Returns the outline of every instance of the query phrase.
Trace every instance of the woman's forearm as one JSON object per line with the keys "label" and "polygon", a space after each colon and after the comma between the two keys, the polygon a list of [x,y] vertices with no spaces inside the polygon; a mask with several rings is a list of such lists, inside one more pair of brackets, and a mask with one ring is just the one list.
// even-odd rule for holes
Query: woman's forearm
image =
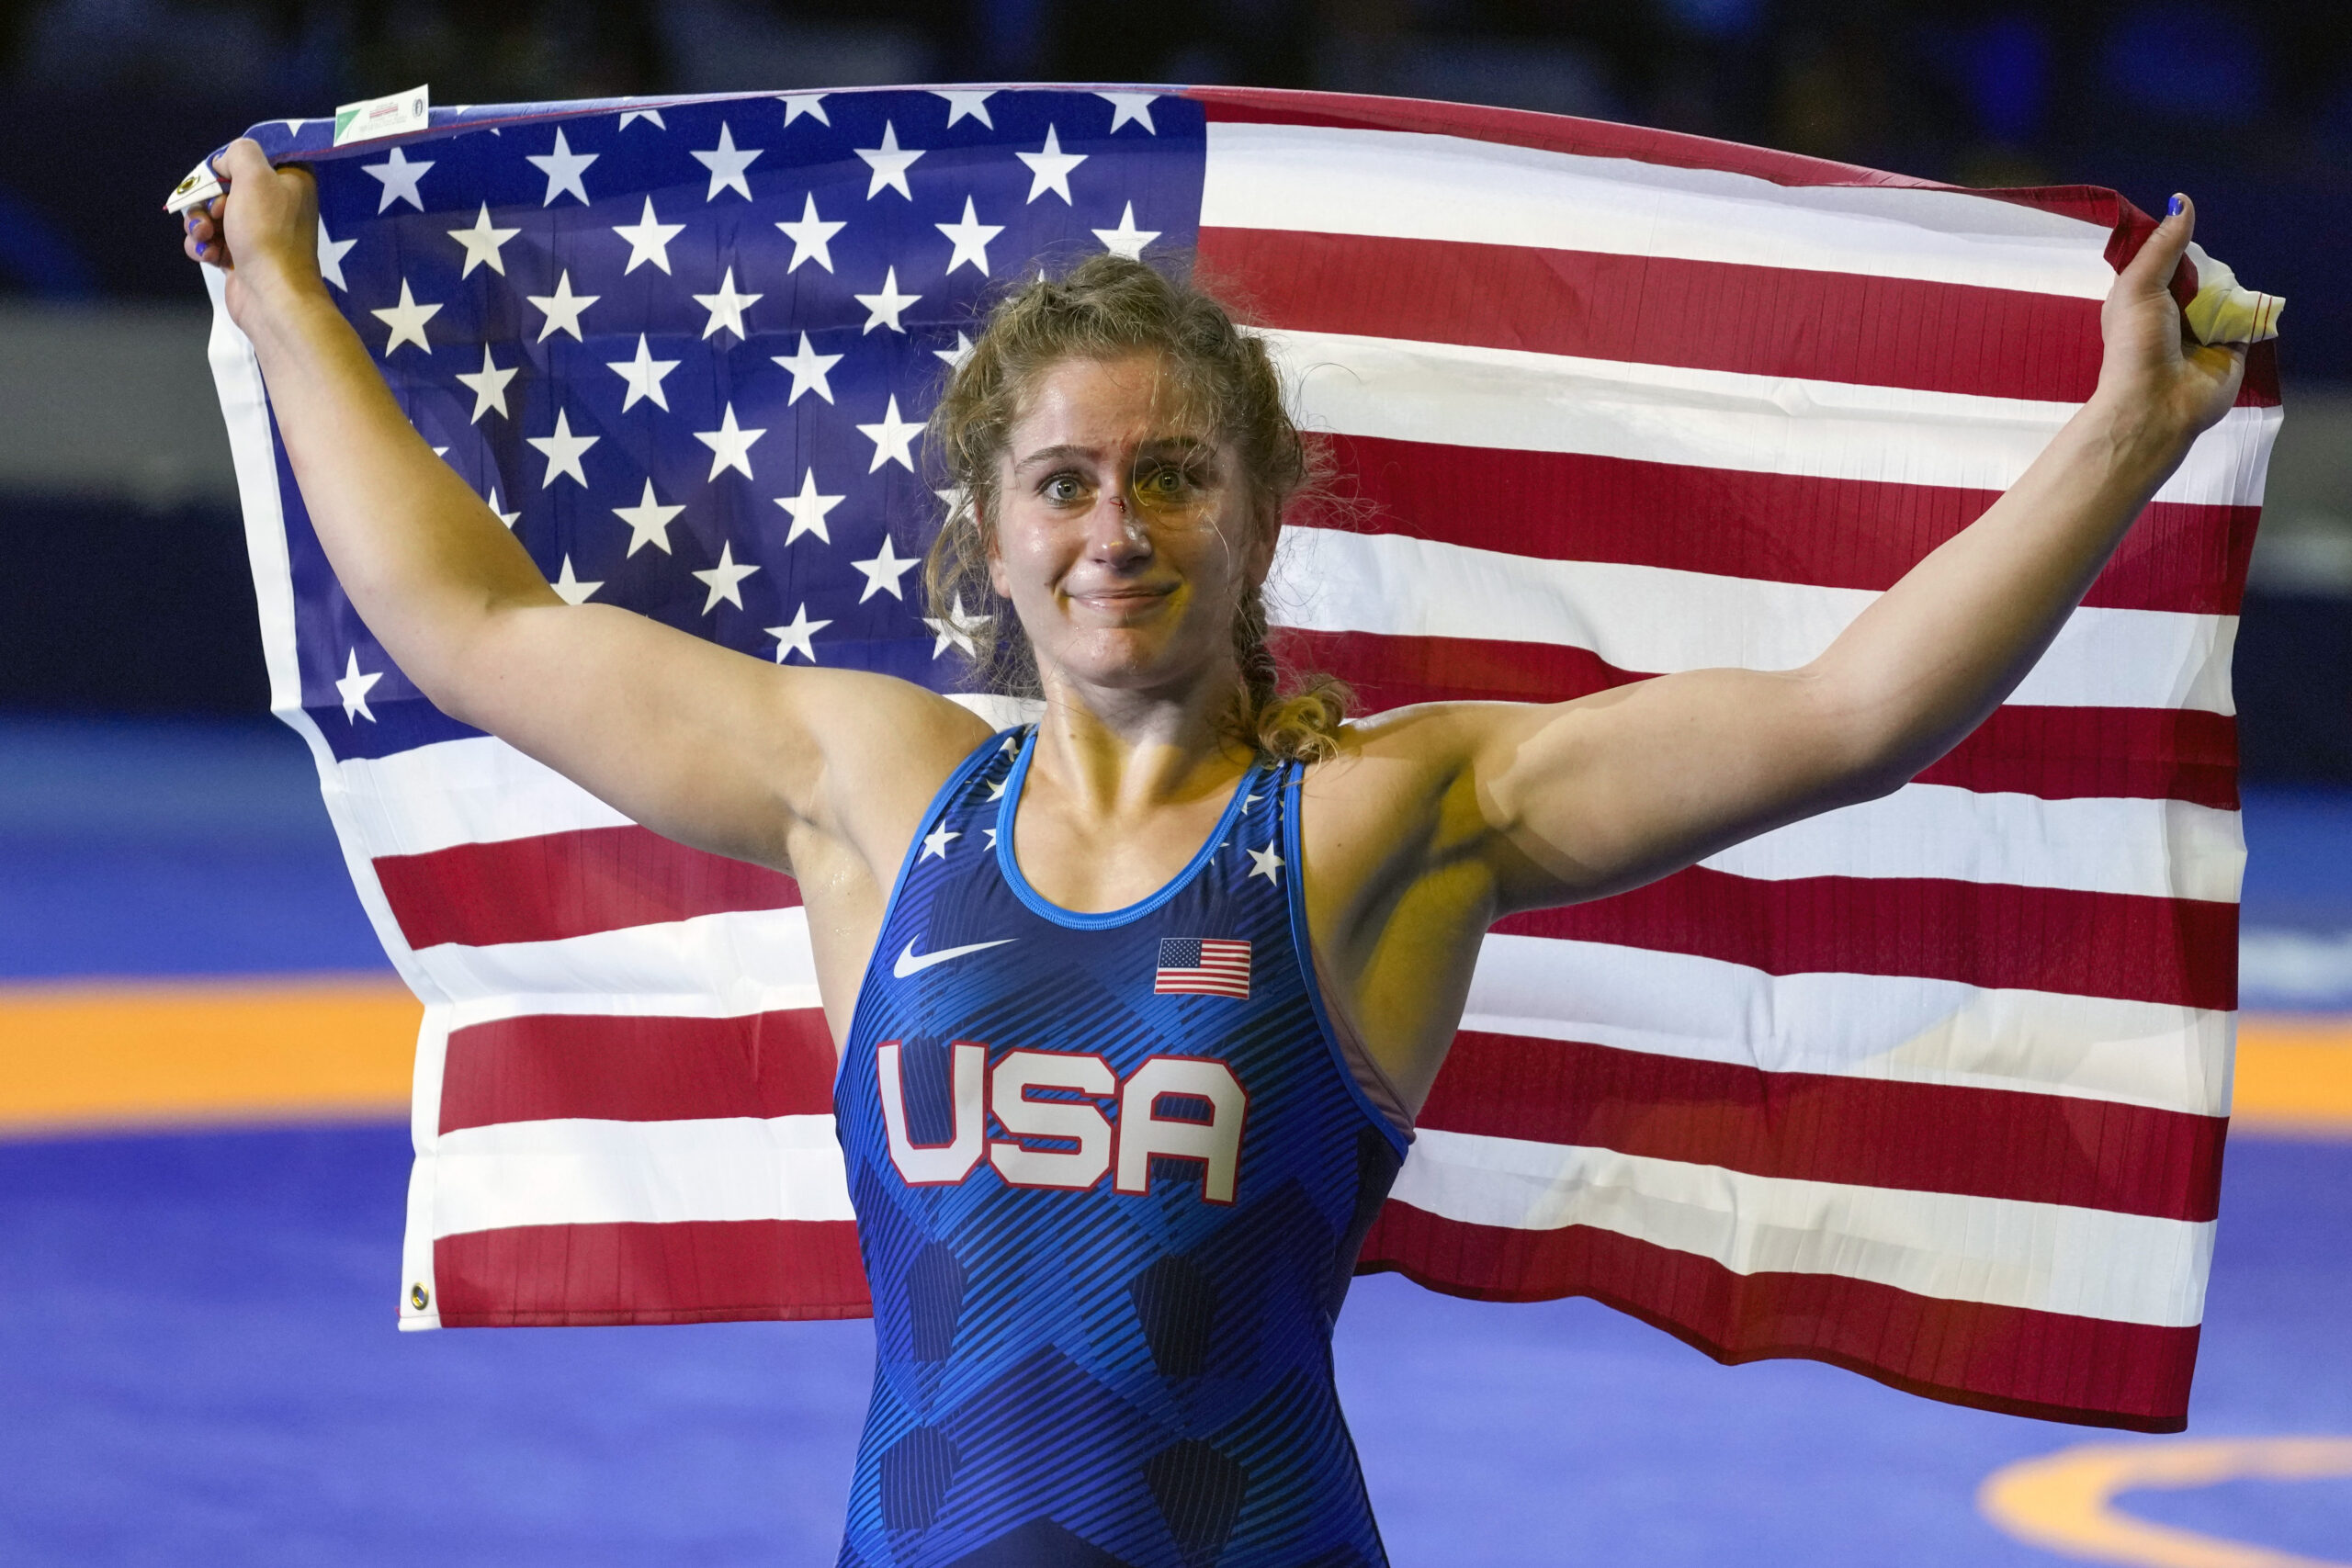
{"label": "woman's forearm", "polygon": [[489,613],[506,605],[560,603],[527,553],[461,478],[438,459],[406,419],[363,344],[316,279],[264,277],[242,276],[237,317],[256,352],[277,424],[309,514],[342,583],[370,629],[418,684],[438,697],[463,677],[465,649]]}
{"label": "woman's forearm", "polygon": [[1890,776],[1907,779],[1956,744],[2005,698],[2041,656],[2141,512],[2180,460],[2195,433],[2120,398],[2096,397],[2073,417],[2013,486],[1975,521],[1923,559],[1851,624],[1812,668],[1840,693],[1840,702],[1863,728],[1863,753]]}

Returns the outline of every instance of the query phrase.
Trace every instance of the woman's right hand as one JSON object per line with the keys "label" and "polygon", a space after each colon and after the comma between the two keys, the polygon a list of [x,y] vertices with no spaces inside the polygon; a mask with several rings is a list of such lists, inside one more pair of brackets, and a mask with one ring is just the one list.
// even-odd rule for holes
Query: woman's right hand
{"label": "woman's right hand", "polygon": [[324,290],[317,262],[317,196],[314,177],[300,165],[275,169],[255,141],[240,137],[213,159],[213,168],[224,186],[223,194],[185,214],[185,251],[193,258],[226,273],[227,303],[231,315],[243,325],[242,313],[257,289]]}

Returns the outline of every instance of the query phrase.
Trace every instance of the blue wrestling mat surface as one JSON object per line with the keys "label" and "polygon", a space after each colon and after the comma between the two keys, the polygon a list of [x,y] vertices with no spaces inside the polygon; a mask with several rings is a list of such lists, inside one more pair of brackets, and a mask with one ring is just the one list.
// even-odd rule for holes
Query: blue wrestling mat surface
{"label": "blue wrestling mat surface", "polygon": [[[872,1353],[865,1323],[396,1334],[391,1305],[408,1152],[404,1129],[367,1122],[0,1141],[0,1562],[10,1564],[824,1564],[832,1561]],[[1816,1364],[1778,1362],[1726,1371],[1663,1335],[1587,1302],[1510,1307],[1449,1301],[1387,1276],[1359,1280],[1340,1332],[1340,1381],[1394,1560],[1405,1568],[1517,1564],[2058,1564],[1979,1510],[1978,1489],[2002,1467],[2089,1446],[2127,1469],[2173,1444],[2334,1438],[2343,1461],[2309,1480],[2234,1478],[2224,1449],[2204,1484],[2121,1485],[2091,1516],[2198,1532],[2206,1556],[2105,1558],[2196,1568],[2255,1568],[2219,1542],[2269,1548],[2267,1568],[2352,1560],[2352,1140],[2232,1139],[2201,1361],[2187,1438],[2138,1438],[1936,1405]],[[63,977],[260,975],[383,968],[336,855],[304,756],[283,732],[0,725],[0,966],[20,987]],[[2327,942],[2352,923],[2352,805],[2301,795],[2250,807],[2248,916]]]}

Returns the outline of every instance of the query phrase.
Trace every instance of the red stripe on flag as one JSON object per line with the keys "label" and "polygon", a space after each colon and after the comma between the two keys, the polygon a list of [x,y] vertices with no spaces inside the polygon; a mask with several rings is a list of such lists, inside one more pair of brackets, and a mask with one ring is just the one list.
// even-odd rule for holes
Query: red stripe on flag
{"label": "red stripe on flag", "polygon": [[[1951,190],[1936,182],[1815,158],[1681,133],[1532,111],[1374,96],[1244,87],[1194,86],[1182,94],[1201,102],[1210,123],[1267,123],[1440,134],[1582,156],[1631,159],[1663,166],[1730,172],[1792,186],[1867,186]],[[2111,192],[2079,186],[2032,193],[2038,205],[2106,227],[2113,221],[2116,198]]]}
{"label": "red stripe on flag", "polygon": [[411,947],[422,949],[444,943],[478,945],[555,940],[716,913],[797,907],[800,900],[796,882],[782,874],[737,860],[687,848],[639,826],[622,826],[461,845],[421,854],[379,857],[372,862],[391,910]]}
{"label": "red stripe on flag", "polygon": [[445,1326],[548,1326],[859,1317],[871,1314],[853,1221],[699,1221],[515,1227],[441,1237],[434,1243],[435,1301]]}
{"label": "red stripe on flag", "polygon": [[1758,1069],[1588,1043],[1465,1031],[1458,1034],[1416,1125],[1721,1167],[1765,1177],[2054,1203],[2200,1223],[2215,1217],[2226,1121],[2086,1098]]}
{"label": "red stripe on flag", "polygon": [[2101,356],[2100,300],[1911,279],[1645,255],[1308,231],[1203,228],[1197,255],[1208,286],[1230,288],[1261,322],[1275,327],[2013,399],[2081,401],[2095,389]]}
{"label": "red stripe on flag", "polygon": [[831,1113],[836,1049],[821,1010],[811,1008],[726,1018],[559,1014],[510,1018],[452,1031],[447,1040],[438,1129],[443,1133],[504,1122],[568,1118],[641,1122]]}
{"label": "red stripe on flag", "polygon": [[[1340,525],[1548,560],[1598,561],[1817,586],[1883,591],[1997,500],[1996,491],[1730,470],[1586,455],[1475,447],[1358,436],[1329,436],[1349,513]],[[2260,508],[2163,502],[2148,507],[2085,598],[2094,607],[2236,615]]]}
{"label": "red stripe on flag", "polygon": [[1474,1299],[1527,1301],[1586,1295],[1659,1326],[1724,1363],[1795,1356],[1830,1362],[1912,1393],[1962,1404],[2073,1423],[2156,1432],[2182,1430],[2199,1329],[2164,1327],[1935,1298],[1838,1275],[1781,1272],[1739,1275],[1711,1259],[1588,1226],[1527,1232],[1467,1224],[1391,1201],[1384,1208],[1359,1257],[1358,1272],[1396,1270],[1431,1289]]}
{"label": "red stripe on flag", "polygon": [[[1676,132],[1537,112],[1408,99],[1248,87],[1192,87],[1182,95],[1201,101],[1210,123],[1272,124],[1452,136],[1577,156],[1630,160],[1658,166],[1732,173],[1793,187],[1868,186],[1934,190],[2035,209],[2107,230],[2106,258],[2119,272],[2154,227],[2154,220],[2110,189],[2087,186],[1973,189],[1825,160]],[[2274,342],[2252,345],[2238,405],[2272,406],[2279,400]]]}
{"label": "red stripe on flag", "polygon": [[1924,878],[1819,877],[1764,881],[1694,866],[1637,889],[1577,906],[1512,915],[1495,924],[1496,932],[1616,944],[1721,960],[1773,974],[1833,973],[1920,976],[1994,988],[2019,988],[2222,1010],[2236,1007],[2236,908],[2235,904]]}
{"label": "red stripe on flag", "polygon": [[[2105,796],[2177,799],[2225,809],[2237,809],[2235,720],[2230,716],[2194,710],[2003,706],[1918,780],[1992,793],[2021,793],[2052,799]],[[1420,702],[1463,700],[1556,703],[1650,677],[1613,668],[1588,649],[1562,645],[1277,628],[1272,642],[1285,663],[1336,674],[1351,683],[1362,710],[1374,712]]]}

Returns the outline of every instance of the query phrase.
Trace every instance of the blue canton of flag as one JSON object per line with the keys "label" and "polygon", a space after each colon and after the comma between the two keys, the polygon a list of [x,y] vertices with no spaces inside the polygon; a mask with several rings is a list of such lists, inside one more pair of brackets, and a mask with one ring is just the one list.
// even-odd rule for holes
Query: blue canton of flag
{"label": "blue canton of flag", "polygon": [[[414,425],[509,525],[565,599],[623,606],[759,658],[884,671],[945,691],[962,684],[969,639],[956,614],[928,615],[919,564],[946,510],[923,462],[922,426],[990,302],[1031,278],[1104,251],[1189,253],[1197,241],[1205,134],[1198,103],[1149,94],[979,89],[798,94],[678,102],[434,111],[432,130],[401,141],[331,150],[329,121],[270,122],[253,132],[275,159],[311,159],[320,180],[322,270]],[[375,757],[472,733],[420,698],[335,587],[279,450],[304,703],[338,757]]]}
{"label": "blue canton of flag", "polygon": [[1250,993],[1250,943],[1245,940],[1164,938],[1160,940],[1153,989],[1155,994],[1186,994],[1221,996],[1247,1001]]}

